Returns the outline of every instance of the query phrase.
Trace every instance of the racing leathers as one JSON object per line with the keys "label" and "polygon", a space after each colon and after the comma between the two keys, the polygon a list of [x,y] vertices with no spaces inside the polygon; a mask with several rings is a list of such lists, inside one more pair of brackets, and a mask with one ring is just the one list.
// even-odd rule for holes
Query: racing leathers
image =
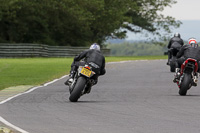
{"label": "racing leathers", "polygon": [[177,56],[176,55],[180,49],[184,44],[183,40],[181,38],[177,37],[172,37],[174,38],[171,38],[169,42],[167,47],[168,49],[168,60],[167,64],[169,64],[169,60],[172,58],[172,54],[173,56]]}
{"label": "racing leathers", "polygon": [[178,64],[178,68],[180,68],[183,63],[186,59],[191,58],[196,59],[198,63],[198,67],[200,68],[199,62],[200,60],[200,47],[195,48],[188,44],[189,45],[184,45],[177,54],[178,61],[177,59]]}

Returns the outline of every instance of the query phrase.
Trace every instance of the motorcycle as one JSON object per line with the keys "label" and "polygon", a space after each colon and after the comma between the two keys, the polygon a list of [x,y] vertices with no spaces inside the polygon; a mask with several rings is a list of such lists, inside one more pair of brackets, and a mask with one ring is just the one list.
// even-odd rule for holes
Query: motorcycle
{"label": "motorcycle", "polygon": [[176,66],[177,68],[176,63],[177,57],[176,56],[179,51],[179,49],[175,48],[171,48],[171,50],[170,48],[168,52],[172,53],[171,54],[171,59],[169,61],[170,70],[171,72],[175,72]]}
{"label": "motorcycle", "polygon": [[182,96],[186,95],[188,90],[193,86],[196,86],[198,76],[197,74],[198,66],[197,60],[190,58],[188,58],[181,66],[180,74],[179,76],[179,80],[177,82],[178,88],[179,86],[179,95],[183,95]]}
{"label": "motorcycle", "polygon": [[90,92],[92,85],[96,84],[95,83],[94,79],[91,78],[96,74],[93,70],[92,72],[93,67],[98,68],[98,67],[99,66],[94,63],[90,63],[89,65],[79,66],[77,73],[76,73],[73,81],[69,86],[70,95],[69,100],[72,102],[77,102],[78,100],[81,96]]}

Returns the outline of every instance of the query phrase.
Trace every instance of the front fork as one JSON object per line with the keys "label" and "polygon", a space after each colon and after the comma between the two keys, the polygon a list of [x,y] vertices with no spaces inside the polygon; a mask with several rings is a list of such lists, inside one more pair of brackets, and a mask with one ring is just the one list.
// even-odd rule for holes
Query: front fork
{"label": "front fork", "polygon": [[78,77],[78,73],[76,73],[74,77],[73,82],[69,85],[69,89],[70,95],[73,90],[76,84]]}

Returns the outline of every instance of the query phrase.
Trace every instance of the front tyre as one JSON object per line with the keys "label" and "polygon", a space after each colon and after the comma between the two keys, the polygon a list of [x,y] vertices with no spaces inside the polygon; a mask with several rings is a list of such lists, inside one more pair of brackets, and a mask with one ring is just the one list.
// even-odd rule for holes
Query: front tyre
{"label": "front tyre", "polygon": [[73,90],[70,95],[69,100],[72,102],[77,102],[80,97],[83,90],[86,84],[86,78],[82,77],[79,77],[77,80],[77,82]]}
{"label": "front tyre", "polygon": [[180,87],[179,93],[181,96],[185,96],[187,93],[187,91],[190,87],[191,82],[192,78],[191,75],[186,73],[183,78],[183,80]]}

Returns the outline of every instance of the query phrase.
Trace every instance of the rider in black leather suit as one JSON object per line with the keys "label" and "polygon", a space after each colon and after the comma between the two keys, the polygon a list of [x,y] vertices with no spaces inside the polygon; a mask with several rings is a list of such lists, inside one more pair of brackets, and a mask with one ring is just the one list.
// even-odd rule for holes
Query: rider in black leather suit
{"label": "rider in black leather suit", "polygon": [[91,66],[94,62],[98,67],[92,70],[96,73],[93,77],[95,81],[95,85],[97,83],[98,79],[98,78],[100,75],[104,75],[106,73],[105,66],[105,58],[101,52],[100,50],[100,46],[96,43],[95,43],[91,45],[89,50],[86,50],[81,53],[75,57],[73,62],[71,66],[71,70],[70,72],[69,79],[64,83],[67,85],[68,85],[72,82],[76,72],[77,72],[77,70],[80,65],[91,64]]}
{"label": "rider in black leather suit", "polygon": [[178,61],[177,59],[178,63],[178,68],[180,68],[183,63],[186,59],[190,58],[197,59],[195,60],[200,61],[200,47],[198,47],[198,45],[196,41],[193,42],[183,46],[180,50],[177,55]]}
{"label": "rider in black leather suit", "polygon": [[167,65],[169,65],[169,61],[172,57],[172,55],[176,56],[176,55],[180,49],[184,44],[183,40],[181,38],[179,33],[175,33],[173,38],[171,38],[169,42],[167,47],[168,49],[168,60]]}

